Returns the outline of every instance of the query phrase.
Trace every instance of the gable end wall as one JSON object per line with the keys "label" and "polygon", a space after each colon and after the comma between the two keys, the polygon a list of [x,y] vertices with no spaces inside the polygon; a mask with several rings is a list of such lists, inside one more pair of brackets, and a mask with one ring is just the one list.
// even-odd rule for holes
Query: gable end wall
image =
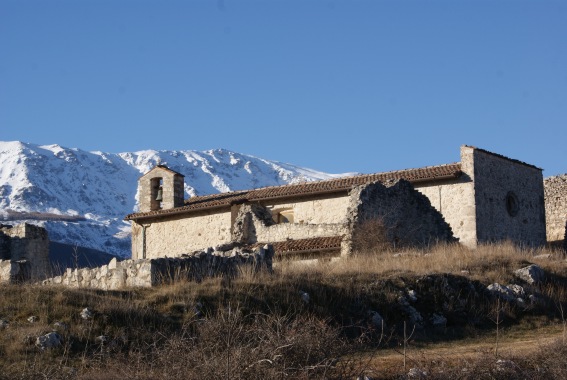
{"label": "gable end wall", "polygon": [[[542,171],[535,167],[526,165],[475,149],[474,157],[475,198],[477,222],[477,236],[478,242],[495,242],[509,240],[519,244],[526,244],[532,246],[540,246],[545,244],[546,239],[544,193]],[[514,192],[518,202],[517,215],[510,215],[507,209],[506,200],[509,192]]]}

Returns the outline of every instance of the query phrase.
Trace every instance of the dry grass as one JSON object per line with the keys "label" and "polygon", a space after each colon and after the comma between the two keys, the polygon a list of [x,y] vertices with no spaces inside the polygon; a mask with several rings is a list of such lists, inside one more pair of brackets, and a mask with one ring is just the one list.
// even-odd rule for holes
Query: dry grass
{"label": "dry grass", "polygon": [[467,277],[487,283],[499,282],[504,283],[512,280],[512,271],[530,263],[535,263],[543,268],[555,273],[567,274],[565,263],[565,257],[562,251],[545,248],[520,248],[511,243],[506,243],[481,245],[473,250],[457,244],[440,244],[427,249],[387,250],[368,252],[323,265],[302,267],[295,265],[283,265],[281,274],[285,276],[304,275],[313,275],[319,277],[333,277],[347,275],[388,275],[394,273],[412,273],[416,275],[423,275],[439,273],[448,273]]}
{"label": "dry grass", "polygon": [[[96,290],[25,286],[0,286],[0,318],[10,321],[8,328],[0,331],[0,379],[64,379],[243,378],[354,378],[362,373],[372,373],[373,378],[398,378],[408,372],[398,367],[378,373],[376,363],[360,353],[395,349],[403,338],[400,326],[407,317],[400,308],[398,300],[409,288],[421,295],[415,306],[427,314],[441,309],[449,319],[448,328],[441,332],[424,329],[417,332],[409,344],[415,347],[431,342],[460,342],[467,337],[494,342],[494,321],[495,301],[482,292],[483,284],[517,282],[512,271],[534,262],[547,271],[549,280],[533,290],[541,293],[547,302],[539,309],[526,310],[506,304],[499,313],[504,322],[501,327],[520,336],[527,331],[551,325],[563,326],[562,310],[567,311],[567,272],[563,255],[559,251],[519,249],[511,244],[485,245],[472,251],[457,245],[440,245],[427,250],[384,251],[357,255],[343,260],[312,266],[302,266],[280,263],[273,275],[246,272],[228,286],[219,279],[209,279],[200,284],[180,283],[157,288],[105,292]],[[567,373],[562,364],[542,359],[545,365],[538,370],[534,360],[520,355],[512,358],[522,369],[515,372],[495,369],[494,357],[456,358],[451,361],[425,355],[412,363],[429,371],[429,378],[508,378],[560,378]],[[63,347],[43,352],[34,346],[35,337],[51,331],[55,321],[65,322],[70,329],[60,332],[65,339]],[[383,332],[373,326],[368,317],[368,310],[378,310],[389,324]],[[567,353],[565,344],[539,348],[553,358],[556,352]],[[95,311],[94,319],[83,321],[78,314],[86,306]],[[450,296],[442,295],[448,284],[457,292]],[[31,315],[39,316],[39,321],[32,324],[26,320]],[[104,345],[96,340],[101,334],[108,338]],[[462,293],[473,286],[475,296]],[[309,303],[302,299],[302,293],[309,293]],[[459,372],[466,360],[467,372]],[[537,377],[540,372],[549,377]]]}

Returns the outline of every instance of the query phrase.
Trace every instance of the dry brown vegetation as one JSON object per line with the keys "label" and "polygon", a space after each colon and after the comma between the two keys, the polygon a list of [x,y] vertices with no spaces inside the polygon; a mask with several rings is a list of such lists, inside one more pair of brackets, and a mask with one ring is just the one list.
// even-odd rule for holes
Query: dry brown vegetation
{"label": "dry brown vegetation", "polygon": [[[10,324],[0,331],[0,379],[173,379],[220,378],[224,379],[309,378],[353,379],[365,375],[375,378],[404,378],[412,367],[426,371],[428,379],[446,378],[469,379],[543,379],[567,377],[562,310],[567,311],[567,267],[562,252],[543,249],[520,249],[511,244],[486,245],[472,251],[457,245],[437,245],[428,250],[365,252],[347,259],[307,266],[280,262],[273,275],[245,273],[228,286],[218,278],[199,283],[181,283],[157,288],[114,291],[27,286],[0,286],[0,317]],[[528,334],[554,337],[526,351],[501,349],[497,357],[492,346],[495,342],[497,300],[481,289],[494,282],[505,284],[517,282],[512,271],[533,262],[545,269],[548,276],[545,283],[531,289],[540,293],[544,302],[537,308],[525,308],[504,304],[498,310],[501,346],[510,341],[510,348]],[[415,289],[420,297],[415,306],[426,315],[442,308],[448,319],[447,327],[440,331],[429,326],[414,331],[410,326],[404,338],[403,324],[410,321],[399,305],[399,298],[408,289]],[[57,328],[65,341],[60,348],[42,351],[35,346],[35,338],[53,330],[57,321],[67,324],[69,329]],[[448,284],[458,289],[476,288],[479,295],[468,297],[460,309],[440,292]],[[450,347],[489,344],[471,356]],[[373,324],[367,313],[372,310],[379,312],[386,320],[383,329]],[[95,311],[92,319],[84,320],[78,315],[85,306]],[[402,349],[404,342],[408,347],[404,369]],[[31,314],[40,317],[34,324],[27,321]],[[447,351],[434,351],[444,344]]]}

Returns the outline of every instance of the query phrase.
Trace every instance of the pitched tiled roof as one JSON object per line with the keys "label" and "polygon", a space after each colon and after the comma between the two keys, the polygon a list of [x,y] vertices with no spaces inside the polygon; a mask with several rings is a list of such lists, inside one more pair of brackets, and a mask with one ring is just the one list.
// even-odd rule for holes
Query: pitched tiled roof
{"label": "pitched tiled roof", "polygon": [[[329,237],[321,237],[306,239],[289,240],[280,242],[276,242],[270,243],[274,248],[276,255],[297,254],[307,252],[313,252],[327,250],[339,250],[341,246],[342,236],[333,236]],[[262,246],[267,243],[256,243],[251,248]]]}
{"label": "pitched tiled roof", "polygon": [[149,171],[140,177],[140,178],[145,176],[157,168],[167,171],[175,175],[179,175],[180,176],[185,177],[184,175],[171,169],[165,165],[159,164],[155,166]]}
{"label": "pitched tiled roof", "polygon": [[356,186],[377,181],[385,182],[389,180],[404,179],[413,183],[443,179],[458,178],[461,173],[460,163],[450,164],[420,168],[353,176],[334,179],[279,186],[268,187],[256,189],[192,197],[185,201],[185,205],[177,208],[130,214],[124,219],[132,220],[157,216],[192,212],[198,210],[226,207],[236,204],[247,202],[328,193],[335,193],[347,191]]}

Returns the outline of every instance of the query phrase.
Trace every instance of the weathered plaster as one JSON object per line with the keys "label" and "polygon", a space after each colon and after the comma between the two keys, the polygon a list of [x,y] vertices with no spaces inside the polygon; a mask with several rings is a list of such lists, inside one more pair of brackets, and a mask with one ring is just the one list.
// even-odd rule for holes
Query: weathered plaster
{"label": "weathered plaster", "polygon": [[[231,242],[231,214],[229,210],[223,211],[216,211],[215,210],[189,216],[172,216],[166,219],[144,221],[142,224],[132,223],[132,259],[167,257],[176,257],[206,247]],[[145,231],[145,258],[144,254],[144,229]]]}

